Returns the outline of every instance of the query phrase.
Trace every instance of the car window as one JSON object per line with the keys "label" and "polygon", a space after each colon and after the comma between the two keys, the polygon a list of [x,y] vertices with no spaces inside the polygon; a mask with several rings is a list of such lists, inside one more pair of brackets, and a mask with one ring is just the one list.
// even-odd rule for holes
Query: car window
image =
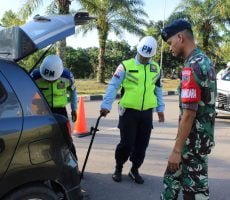
{"label": "car window", "polygon": [[15,94],[4,78],[0,73],[0,119],[16,117],[18,117],[22,116],[22,110],[19,102]]}
{"label": "car window", "polygon": [[[51,112],[47,103],[40,91],[27,72],[19,66],[12,62],[5,62],[0,60],[0,67],[1,65],[1,61],[4,67],[0,68],[2,72],[7,79],[7,81],[12,91],[16,97],[15,98],[19,101],[23,111],[23,114],[26,118],[27,116],[42,115],[47,115],[51,114]],[[9,96],[10,94],[7,90],[7,95]],[[18,77],[20,77],[20,82],[18,78]],[[17,74],[17,76],[14,75]]]}
{"label": "car window", "polygon": [[228,73],[224,75],[223,80],[228,81],[230,81],[230,70]]}
{"label": "car window", "polygon": [[30,108],[33,115],[45,115],[50,113],[49,110],[48,108],[47,110],[47,105],[44,100],[44,99],[41,95],[40,93],[36,92],[33,97],[31,102],[31,106]]}

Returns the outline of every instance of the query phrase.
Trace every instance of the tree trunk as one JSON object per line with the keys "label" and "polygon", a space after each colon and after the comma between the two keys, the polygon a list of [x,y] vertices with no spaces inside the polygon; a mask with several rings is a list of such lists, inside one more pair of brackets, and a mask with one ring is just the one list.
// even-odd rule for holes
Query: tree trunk
{"label": "tree trunk", "polygon": [[206,20],[203,25],[203,48],[205,53],[208,54],[209,54],[210,50],[209,49],[209,42],[210,34],[212,31],[212,22],[210,20]]}
{"label": "tree trunk", "polygon": [[66,67],[66,58],[65,60],[66,56],[66,39],[59,41],[56,43],[56,54],[62,59],[64,67],[65,65]]}
{"label": "tree trunk", "polygon": [[209,52],[209,41],[208,43],[209,39],[209,34],[205,34],[203,40],[203,49],[206,54],[209,54],[210,50]]}
{"label": "tree trunk", "polygon": [[105,61],[104,57],[105,53],[105,48],[106,44],[107,34],[106,32],[98,31],[99,37],[99,52],[98,59],[99,63],[98,61],[97,74],[97,82],[101,83],[105,83]]}
{"label": "tree trunk", "polygon": [[209,54],[209,39],[210,35],[208,31],[206,29],[203,33],[203,42],[202,40],[203,45],[203,49],[206,54]]}
{"label": "tree trunk", "polygon": [[[60,41],[58,41],[56,47],[56,51],[57,55],[59,55],[63,62],[63,65],[66,66],[66,39]],[[69,7],[71,3],[71,1],[69,0],[58,0],[58,10],[59,14],[69,14]]]}

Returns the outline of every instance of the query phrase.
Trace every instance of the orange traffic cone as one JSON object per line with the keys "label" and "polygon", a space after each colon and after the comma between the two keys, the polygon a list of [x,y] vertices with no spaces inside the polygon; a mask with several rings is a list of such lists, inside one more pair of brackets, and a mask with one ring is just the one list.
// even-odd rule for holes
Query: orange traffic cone
{"label": "orange traffic cone", "polygon": [[86,121],[85,117],[84,102],[84,98],[81,96],[79,99],[77,114],[77,121],[75,122],[75,126],[73,132],[73,134],[79,137],[82,137],[90,135],[90,133],[87,129]]}

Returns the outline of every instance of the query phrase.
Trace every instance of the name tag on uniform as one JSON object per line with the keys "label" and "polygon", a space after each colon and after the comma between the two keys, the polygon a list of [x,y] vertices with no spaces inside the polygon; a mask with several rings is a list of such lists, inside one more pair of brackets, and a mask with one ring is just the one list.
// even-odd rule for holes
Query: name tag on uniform
{"label": "name tag on uniform", "polygon": [[135,73],[139,72],[137,71],[139,70],[128,70],[128,72]]}

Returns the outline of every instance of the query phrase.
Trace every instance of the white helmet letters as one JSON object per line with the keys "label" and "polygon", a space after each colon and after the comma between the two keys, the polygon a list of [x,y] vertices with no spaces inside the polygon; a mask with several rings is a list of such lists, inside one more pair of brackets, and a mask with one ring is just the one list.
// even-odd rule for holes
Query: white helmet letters
{"label": "white helmet letters", "polygon": [[59,57],[60,56],[54,55],[48,55],[43,61],[40,67],[40,72],[42,77],[47,80],[49,81],[53,81],[58,79],[61,75],[64,69],[62,61]]}
{"label": "white helmet letters", "polygon": [[155,55],[156,53],[157,45],[157,41],[151,36],[147,36],[143,37],[140,41],[137,46],[137,51],[141,56],[149,58]]}

